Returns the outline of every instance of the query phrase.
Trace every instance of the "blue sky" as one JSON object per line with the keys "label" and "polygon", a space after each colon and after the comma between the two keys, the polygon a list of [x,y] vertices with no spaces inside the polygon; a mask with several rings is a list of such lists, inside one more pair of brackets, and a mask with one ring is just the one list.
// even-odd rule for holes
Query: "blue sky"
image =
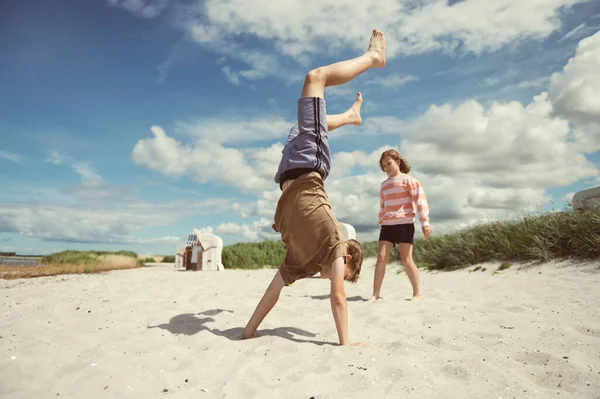
{"label": "blue sky", "polygon": [[378,186],[385,176],[376,168],[381,151],[395,147],[413,164],[413,175],[421,181],[429,200],[434,233],[442,234],[470,224],[561,207],[576,190],[600,184],[600,109],[592,94],[600,91],[600,2],[571,0],[501,1],[348,1],[343,8],[333,0],[316,2],[310,8],[295,1],[73,0],[7,0],[0,2],[0,196],[0,251],[41,254],[64,249],[132,249],[140,253],[168,254],[193,231],[208,231],[220,235],[226,244],[278,237],[269,230],[279,191],[273,180],[284,140],[296,116],[296,102],[305,73],[312,68],[359,55],[366,48],[372,28],[385,30],[389,54],[386,68],[369,71],[347,85],[326,90],[328,113],[344,112],[360,90],[365,99],[362,109],[363,125],[345,127],[329,135],[334,159],[332,177],[325,183],[338,218],[356,226],[360,240],[377,239]]}

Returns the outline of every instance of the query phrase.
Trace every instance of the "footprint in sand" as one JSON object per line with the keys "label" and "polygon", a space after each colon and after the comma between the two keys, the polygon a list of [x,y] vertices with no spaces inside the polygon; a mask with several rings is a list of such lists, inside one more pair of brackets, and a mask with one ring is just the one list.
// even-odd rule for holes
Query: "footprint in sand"
{"label": "footprint in sand", "polygon": [[518,352],[514,357],[515,360],[523,364],[539,366],[543,365],[551,361],[557,361],[557,358],[549,354],[542,352]]}
{"label": "footprint in sand", "polygon": [[332,367],[331,367],[327,365],[321,365],[311,371],[313,373],[318,375],[322,375],[330,372],[331,370],[332,372]]}
{"label": "footprint in sand", "polygon": [[428,344],[435,347],[441,347],[444,343],[444,341],[442,337],[430,337],[425,340],[425,342]]}
{"label": "footprint in sand", "polygon": [[441,370],[443,375],[449,378],[465,382],[469,381],[470,377],[470,372],[465,369],[459,366],[453,366],[447,365],[441,368]]}
{"label": "footprint in sand", "polygon": [[422,319],[423,323],[424,323],[428,326],[436,325],[441,323],[440,318],[436,317],[423,316]]}
{"label": "footprint in sand", "polygon": [[588,328],[583,326],[574,326],[573,329],[579,333],[587,336],[594,337],[600,339],[600,330],[592,328]]}
{"label": "footprint in sand", "polygon": [[458,345],[452,342],[450,343],[442,337],[439,337],[433,336],[426,339],[425,342],[426,343],[434,347],[446,349],[459,352],[465,350],[465,347],[461,345]]}
{"label": "footprint in sand", "polygon": [[407,345],[407,341],[393,341],[388,344],[384,345],[383,345],[386,349],[394,351],[394,355],[404,355],[408,356],[409,352],[405,349]]}
{"label": "footprint in sand", "polygon": [[497,334],[495,333],[478,332],[474,334],[474,335],[478,336],[483,339],[489,339],[495,342],[500,339],[505,338],[506,338],[506,335]]}

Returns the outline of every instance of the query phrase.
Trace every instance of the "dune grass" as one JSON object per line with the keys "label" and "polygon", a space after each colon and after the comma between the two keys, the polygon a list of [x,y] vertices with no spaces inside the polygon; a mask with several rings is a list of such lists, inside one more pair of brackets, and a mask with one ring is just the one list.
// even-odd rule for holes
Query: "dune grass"
{"label": "dune grass", "polygon": [[489,223],[465,229],[443,236],[433,236],[429,239],[420,239],[415,242],[414,253],[415,262],[420,263],[431,269],[444,270],[452,270],[490,261],[505,262],[543,262],[560,259],[578,259],[583,260],[600,259],[600,209],[581,211],[561,211],[526,217],[521,220]]}
{"label": "dune grass", "polygon": [[286,250],[285,245],[280,241],[270,240],[253,243],[240,243],[231,245],[224,247],[222,254],[222,261],[226,268],[239,269],[250,269],[273,268],[278,268],[285,256]]}
{"label": "dune grass", "polygon": [[[580,211],[562,211],[529,216],[516,220],[488,223],[460,230],[447,235],[433,236],[428,239],[419,238],[414,241],[413,257],[418,266],[436,270],[453,270],[492,261],[509,263],[513,262],[548,261],[556,259],[600,259],[600,209]],[[285,255],[285,245],[279,241],[262,241],[264,242],[238,244],[227,246],[223,249],[222,260],[227,269],[255,269],[273,267],[278,267]],[[377,241],[361,242],[365,258],[377,256]],[[400,262],[398,251],[394,250],[390,257],[390,262]]]}
{"label": "dune grass", "polygon": [[0,266],[0,278],[9,279],[27,278],[68,274],[96,273],[114,270],[118,270],[138,268],[143,266],[143,262],[138,261],[136,253],[129,251],[121,251],[114,253],[102,251],[64,251],[40,258],[39,266]]}

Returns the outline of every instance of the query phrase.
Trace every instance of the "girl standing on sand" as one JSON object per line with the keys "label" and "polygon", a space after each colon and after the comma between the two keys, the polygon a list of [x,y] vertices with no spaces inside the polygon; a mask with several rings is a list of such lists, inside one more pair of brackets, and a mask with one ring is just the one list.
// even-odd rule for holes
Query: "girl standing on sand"
{"label": "girl standing on sand", "polygon": [[429,222],[429,211],[426,196],[418,180],[408,174],[411,169],[410,164],[394,149],[382,152],[379,163],[382,170],[387,174],[388,178],[381,183],[380,196],[379,225],[381,226],[378,247],[378,254],[374,279],[373,294],[369,301],[373,302],[380,298],[380,291],[390,253],[393,248],[397,243],[400,257],[413,288],[413,300],[417,300],[421,297],[418,271],[412,257],[412,251],[414,235],[415,204],[418,213],[423,233],[426,238],[433,234]]}

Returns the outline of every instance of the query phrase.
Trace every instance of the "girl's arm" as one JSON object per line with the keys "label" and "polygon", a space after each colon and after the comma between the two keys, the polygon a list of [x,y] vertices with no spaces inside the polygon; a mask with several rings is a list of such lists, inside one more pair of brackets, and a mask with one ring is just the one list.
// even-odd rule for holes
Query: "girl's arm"
{"label": "girl's arm", "polygon": [[384,203],[383,193],[383,189],[381,187],[380,189],[380,208],[378,216],[378,222],[381,226],[383,220],[383,216],[385,212]]}
{"label": "girl's arm", "polygon": [[417,208],[417,213],[418,213],[420,222],[422,227],[430,227],[429,216],[429,209],[427,199],[424,191],[418,180],[412,178],[408,183],[409,192]]}

